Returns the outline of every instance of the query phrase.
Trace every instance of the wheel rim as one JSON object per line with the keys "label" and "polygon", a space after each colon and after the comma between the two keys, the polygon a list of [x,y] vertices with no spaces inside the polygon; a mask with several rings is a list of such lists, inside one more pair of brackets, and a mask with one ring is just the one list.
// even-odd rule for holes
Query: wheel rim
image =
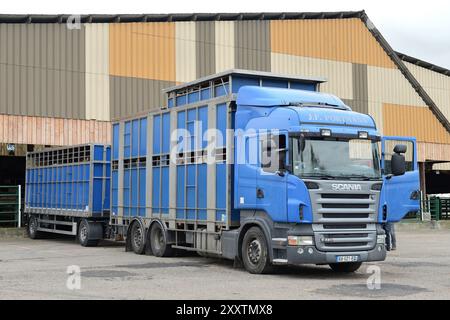
{"label": "wheel rim", "polygon": [[255,265],[258,264],[261,258],[261,244],[259,240],[257,239],[253,239],[249,244],[247,250],[247,254],[250,262]]}
{"label": "wheel rim", "polygon": [[134,228],[134,232],[133,237],[134,244],[136,248],[140,248],[140,247],[142,243],[142,229],[140,225],[138,225],[138,226]]}
{"label": "wheel rim", "polygon": [[83,225],[80,230],[80,238],[83,243],[87,238],[88,231],[86,226],[84,225]]}

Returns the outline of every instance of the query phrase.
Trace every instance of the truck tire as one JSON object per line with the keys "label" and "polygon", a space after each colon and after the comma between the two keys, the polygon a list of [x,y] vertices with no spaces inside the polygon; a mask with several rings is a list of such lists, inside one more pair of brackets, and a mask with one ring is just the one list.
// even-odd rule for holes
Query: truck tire
{"label": "truck tire", "polygon": [[98,245],[99,240],[95,239],[96,240],[89,240],[89,235],[90,229],[89,222],[84,219],[80,222],[78,230],[78,240],[82,247],[94,247]]}
{"label": "truck tire", "polygon": [[270,273],[272,270],[272,266],[270,262],[269,252],[266,238],[262,230],[258,227],[251,227],[244,236],[242,244],[242,259],[245,269],[250,273],[255,274],[259,274]]}
{"label": "truck tire", "polygon": [[167,242],[165,232],[159,223],[153,223],[150,230],[150,244],[153,255],[157,257],[166,257],[173,256],[174,250]]}
{"label": "truck tire", "polygon": [[28,221],[27,231],[30,238],[33,239],[38,239],[42,237],[42,232],[38,231],[38,225],[39,225],[37,216],[31,215]]}
{"label": "truck tire", "polygon": [[362,264],[362,262],[350,262],[348,263],[335,263],[329,264],[329,265],[333,271],[340,273],[350,273],[354,272],[358,270]]}
{"label": "truck tire", "polygon": [[137,221],[133,223],[131,230],[130,237],[131,237],[130,241],[133,252],[140,255],[144,253],[145,247],[145,230],[141,224]]}

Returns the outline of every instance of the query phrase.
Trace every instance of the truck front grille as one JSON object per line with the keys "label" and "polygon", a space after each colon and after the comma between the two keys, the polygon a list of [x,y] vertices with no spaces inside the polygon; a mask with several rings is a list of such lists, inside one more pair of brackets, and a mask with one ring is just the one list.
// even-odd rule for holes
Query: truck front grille
{"label": "truck front grille", "polygon": [[[319,189],[313,189],[309,190],[313,209],[313,229],[315,232],[315,243],[318,250],[323,251],[362,251],[369,250],[375,247],[376,241],[376,226],[378,211],[379,191],[371,190],[372,181],[355,182],[341,181],[330,181],[323,180],[319,181],[313,181],[319,185]],[[355,183],[361,186],[360,190],[356,191],[340,191],[333,190],[332,185],[337,184]]]}
{"label": "truck front grille", "polygon": [[323,223],[332,223],[336,224],[343,223],[370,223],[376,221],[377,209],[375,195],[367,194],[328,194],[316,193],[315,197],[315,203],[314,203],[317,220],[314,222]]}

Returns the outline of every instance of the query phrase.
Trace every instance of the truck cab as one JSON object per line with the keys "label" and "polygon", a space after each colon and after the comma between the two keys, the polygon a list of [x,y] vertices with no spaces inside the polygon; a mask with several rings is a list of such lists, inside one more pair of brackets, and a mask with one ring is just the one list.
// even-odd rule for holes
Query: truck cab
{"label": "truck cab", "polygon": [[[386,255],[384,223],[400,221],[407,213],[419,210],[419,180],[415,139],[404,137],[382,137],[378,131],[374,119],[368,115],[354,112],[338,98],[328,94],[298,90],[248,86],[240,88],[237,96],[235,117],[236,131],[235,137],[234,208],[240,211],[240,235],[237,247],[241,249],[240,258],[248,271],[255,273],[264,273],[273,264],[329,264],[335,271],[355,271],[363,262],[384,260]],[[259,232],[247,232],[259,228]]]}

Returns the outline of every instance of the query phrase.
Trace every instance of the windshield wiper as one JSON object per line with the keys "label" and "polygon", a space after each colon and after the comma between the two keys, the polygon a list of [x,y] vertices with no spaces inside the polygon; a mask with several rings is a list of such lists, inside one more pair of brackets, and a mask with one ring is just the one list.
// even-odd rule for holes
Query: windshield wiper
{"label": "windshield wiper", "polygon": [[374,177],[370,177],[363,175],[351,174],[353,175],[341,175],[336,178],[351,179],[356,179],[365,181],[376,180],[381,180],[381,176],[380,178]]}
{"label": "windshield wiper", "polygon": [[310,178],[314,179],[315,178],[317,179],[332,180],[336,179],[336,177],[330,175],[322,174],[309,174],[307,175],[303,175],[300,177],[305,178]]}

